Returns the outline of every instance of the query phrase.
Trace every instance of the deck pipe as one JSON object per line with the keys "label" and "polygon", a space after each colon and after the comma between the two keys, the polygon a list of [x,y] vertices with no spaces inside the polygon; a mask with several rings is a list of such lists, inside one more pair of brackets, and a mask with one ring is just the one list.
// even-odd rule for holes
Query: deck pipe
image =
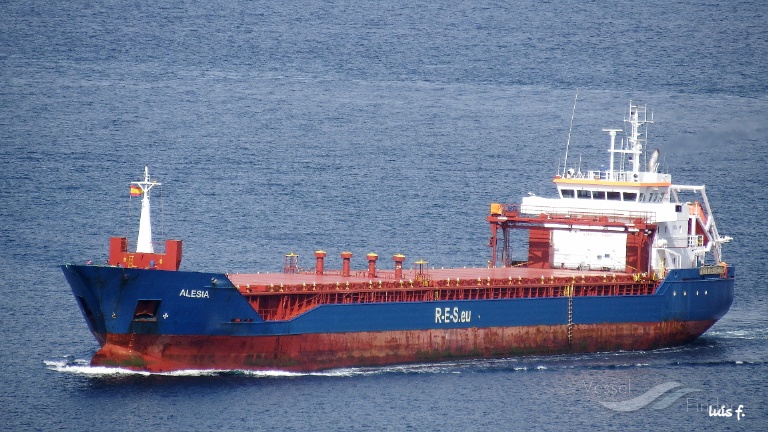
{"label": "deck pipe", "polygon": [[352,253],[347,251],[341,253],[342,263],[342,276],[345,277],[349,277],[351,273],[351,263]]}
{"label": "deck pipe", "polygon": [[321,250],[317,250],[316,252],[315,250],[316,264],[316,274],[319,275],[323,275],[324,269],[324,258],[325,258],[327,254],[326,252]]}
{"label": "deck pipe", "polygon": [[403,263],[405,260],[405,256],[401,254],[395,254],[393,257],[395,265],[394,271],[395,273],[395,279],[401,280],[403,276]]}
{"label": "deck pipe", "polygon": [[368,277],[373,278],[377,277],[376,276],[376,262],[378,258],[378,255],[374,253],[368,253],[366,257],[367,257],[368,263]]}

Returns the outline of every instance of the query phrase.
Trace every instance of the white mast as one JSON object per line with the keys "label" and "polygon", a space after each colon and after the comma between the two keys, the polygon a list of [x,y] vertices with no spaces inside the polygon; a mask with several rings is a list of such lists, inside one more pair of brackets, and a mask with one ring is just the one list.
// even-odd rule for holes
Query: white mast
{"label": "white mast", "polygon": [[615,160],[614,154],[617,152],[615,148],[615,143],[616,133],[623,131],[620,129],[615,129],[607,128],[602,130],[609,133],[611,141],[611,146],[609,151],[610,153],[610,162],[608,174],[607,179],[611,181],[615,180],[614,175],[614,164]]}
{"label": "white mast", "polygon": [[570,142],[573,123],[575,115],[575,112],[578,95],[578,90],[577,88],[572,112],[572,116],[570,124],[567,142],[566,146],[565,157],[562,176],[565,177],[567,170],[567,165],[568,153]]}
{"label": "white mast", "polygon": [[[643,154],[644,147],[647,140],[647,128],[646,124],[653,123],[653,118],[648,119],[646,106],[634,105],[630,101],[629,118],[625,118],[625,122],[630,125],[630,130],[627,136],[626,143],[623,139],[621,149],[617,149],[615,143],[616,133],[623,131],[620,129],[603,129],[604,132],[608,132],[611,138],[610,157],[610,164],[607,175],[610,180],[622,180],[617,177],[615,165],[615,154],[622,154],[630,156],[632,168],[631,172],[635,174],[635,179],[640,171],[642,165],[640,159]],[[619,176],[625,176],[623,157],[619,171]],[[641,126],[645,126],[645,130],[641,131]],[[649,168],[648,171],[654,171]]]}
{"label": "white mast", "polygon": [[154,250],[152,240],[152,235],[150,213],[150,205],[149,194],[151,187],[162,184],[155,181],[150,181],[148,170],[148,166],[145,166],[144,175],[144,181],[130,183],[141,188],[143,197],[142,202],[139,232],[136,251],[138,253],[154,253]]}
{"label": "white mast", "polygon": [[630,102],[630,112],[629,119],[624,121],[631,125],[631,132],[628,138],[628,149],[624,152],[632,155],[632,172],[636,174],[640,171],[641,163],[640,158],[643,153],[643,148],[647,138],[647,125],[645,131],[641,133],[640,127],[649,123],[653,123],[653,119],[648,120],[647,115],[647,110],[646,106],[634,105]]}

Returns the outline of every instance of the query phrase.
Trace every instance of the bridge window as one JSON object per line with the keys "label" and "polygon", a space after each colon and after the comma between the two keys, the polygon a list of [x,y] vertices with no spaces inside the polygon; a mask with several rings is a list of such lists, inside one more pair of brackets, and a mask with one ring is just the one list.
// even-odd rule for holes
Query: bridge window
{"label": "bridge window", "polygon": [[597,199],[604,200],[606,196],[606,192],[604,191],[593,191],[593,199]]}
{"label": "bridge window", "polygon": [[607,199],[610,200],[620,201],[621,199],[621,193],[619,192],[607,192]]}
{"label": "bridge window", "polygon": [[623,195],[623,201],[636,201],[637,199],[637,193],[633,192],[624,192]]}
{"label": "bridge window", "polygon": [[574,190],[568,189],[563,189],[562,191],[561,189],[561,194],[562,198],[574,198]]}
{"label": "bridge window", "polygon": [[589,190],[578,190],[577,193],[577,198],[582,199],[591,199],[591,191]]}

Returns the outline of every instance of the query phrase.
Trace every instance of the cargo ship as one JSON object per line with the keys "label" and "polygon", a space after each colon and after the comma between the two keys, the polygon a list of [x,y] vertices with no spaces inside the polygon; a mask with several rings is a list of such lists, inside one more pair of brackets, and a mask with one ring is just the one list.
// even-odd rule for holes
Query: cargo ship
{"label": "cargo ship", "polygon": [[[301,371],[479,358],[624,350],[649,350],[689,343],[701,335],[728,311],[733,299],[735,268],[722,261],[722,245],[732,239],[719,234],[704,187],[673,184],[670,175],[659,172],[658,150],[646,156],[647,124],[654,122],[646,107],[630,102],[625,131],[617,142],[618,129],[604,129],[610,140],[608,166],[597,171],[568,168],[567,159],[554,178],[555,197],[526,196],[517,204],[491,203],[487,219],[490,229],[488,264],[477,268],[431,268],[423,258],[409,263],[405,255],[396,254],[383,266],[376,253],[366,253],[363,268],[352,268],[352,251],[339,254],[340,268],[329,269],[327,252],[315,251],[310,268],[300,267],[298,254],[285,254],[283,272],[240,274],[181,271],[182,241],[166,239],[164,252],[155,252],[150,219],[150,194],[156,185],[145,166],[143,180],[131,183],[131,194],[141,198],[141,213],[136,250],[130,252],[127,237],[112,237],[109,243],[109,258],[105,264],[66,264],[61,267],[87,324],[101,347],[92,357],[92,365],[156,372],[190,369]],[[513,243],[513,231],[525,240]]]}

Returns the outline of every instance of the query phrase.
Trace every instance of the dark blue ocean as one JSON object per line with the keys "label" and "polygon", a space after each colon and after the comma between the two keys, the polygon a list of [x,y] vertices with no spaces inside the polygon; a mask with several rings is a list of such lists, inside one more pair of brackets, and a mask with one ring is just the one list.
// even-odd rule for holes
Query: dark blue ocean
{"label": "dark blue ocean", "polygon": [[[2,0],[0,4],[0,429],[6,430],[682,430],[765,430],[768,416],[768,240],[766,235],[768,151],[768,4],[763,1],[557,1],[327,1],[68,1]],[[609,138],[601,128],[620,127],[630,99],[655,111],[649,145],[661,149],[661,166],[679,184],[705,185],[721,232],[735,239],[724,247],[724,260],[738,267],[735,300],[729,313],[693,345],[656,351],[515,358],[331,371],[309,374],[227,372],[148,375],[91,368],[86,363],[98,348],[57,265],[106,259],[109,236],[124,235],[136,241],[140,202],[128,197],[128,182],[140,179],[145,163],[163,186],[153,194],[154,239],[183,238],[183,269],[235,272],[280,271],[285,253],[298,252],[308,267],[315,248],[329,251],[328,267],[340,267],[338,252],[352,250],[354,267],[363,268],[366,252],[377,252],[388,269],[394,252],[428,260],[432,266],[484,266],[489,258],[487,215],[489,202],[517,203],[526,193],[553,194],[551,179],[561,165],[577,90],[569,158],[593,169],[607,162]],[[680,391],[630,412],[614,411],[600,402],[631,400],[672,381]],[[708,407],[725,405],[732,417],[709,416]]]}

